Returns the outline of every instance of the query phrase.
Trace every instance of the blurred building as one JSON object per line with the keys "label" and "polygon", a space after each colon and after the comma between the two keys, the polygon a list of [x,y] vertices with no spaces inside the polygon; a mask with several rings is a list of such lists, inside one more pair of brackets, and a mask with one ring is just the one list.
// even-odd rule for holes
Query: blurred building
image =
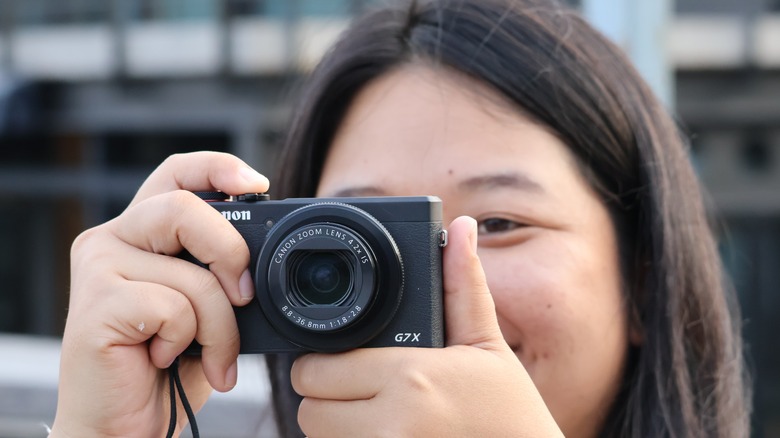
{"label": "blurred building", "polygon": [[[0,0],[0,278],[0,332],[58,335],[62,330],[67,302],[69,244],[78,233],[120,213],[146,175],[168,154],[203,149],[233,152],[269,175],[290,103],[285,100],[297,77],[311,67],[353,14],[374,0]],[[692,139],[693,157],[718,213],[724,259],[732,273],[743,308],[745,333],[756,386],[755,436],[780,436],[780,353],[773,335],[780,331],[780,175],[780,0],[677,0],[658,40],[672,74],[673,105]]]}

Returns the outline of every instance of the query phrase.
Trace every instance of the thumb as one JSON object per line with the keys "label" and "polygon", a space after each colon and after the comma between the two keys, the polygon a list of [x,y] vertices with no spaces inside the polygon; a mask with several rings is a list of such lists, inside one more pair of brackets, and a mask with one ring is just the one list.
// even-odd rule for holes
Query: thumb
{"label": "thumb", "polygon": [[497,320],[494,303],[486,282],[485,275],[476,252],[477,242],[477,222],[472,218],[464,216],[455,219],[448,228],[449,241],[444,251],[443,258],[445,319],[446,323],[447,345],[469,345],[491,350],[496,349],[505,344]]}

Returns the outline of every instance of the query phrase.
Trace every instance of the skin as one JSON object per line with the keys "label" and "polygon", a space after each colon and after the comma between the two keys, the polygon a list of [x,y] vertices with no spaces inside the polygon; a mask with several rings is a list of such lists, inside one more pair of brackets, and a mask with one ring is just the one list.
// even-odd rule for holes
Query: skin
{"label": "skin", "polygon": [[[204,347],[202,359],[185,358],[179,368],[191,404],[196,411],[202,407],[213,388],[225,392],[236,384],[239,337],[231,305],[245,305],[255,290],[246,270],[249,258],[248,248],[238,232],[215,210],[186,190],[220,190],[233,194],[268,190],[269,181],[240,160],[227,154],[198,153],[172,156],[150,175],[126,210],[116,219],[82,233],[74,242],[71,253],[71,291],[68,318],[63,338],[57,413],[50,437],[86,437],[109,436],[138,437],[164,436],[169,416],[166,367],[196,338]],[[172,257],[185,248],[210,267],[210,271]],[[179,403],[177,432],[186,425],[186,415]]]}
{"label": "skin", "polygon": [[[386,348],[362,349],[333,355],[309,354],[297,360],[292,371],[292,385],[304,398],[299,411],[300,426],[309,437],[372,436],[484,436],[545,437],[594,435],[618,386],[627,345],[625,313],[621,304],[615,238],[606,211],[580,176],[565,147],[554,136],[501,105],[498,98],[457,76],[421,68],[408,68],[380,78],[358,95],[335,139],[319,188],[319,196],[436,194],[444,199],[450,241],[443,254],[447,349]],[[134,436],[164,436],[169,416],[165,367],[195,339],[204,346],[202,359],[186,358],[181,369],[183,384],[196,412],[205,402],[212,388],[225,392],[235,385],[239,334],[230,305],[245,305],[254,292],[247,270],[248,247],[225,218],[186,190],[221,190],[230,194],[267,191],[269,182],[235,157],[210,152],[173,156],[152,173],[122,215],[79,236],[72,248],[71,301],[63,342],[58,407],[51,437]],[[184,248],[211,267],[210,271],[172,257]],[[178,431],[187,420],[180,406]]]}
{"label": "skin", "polygon": [[[501,333],[514,355],[507,360],[521,363],[535,385],[564,434],[570,437],[595,437],[619,388],[629,340],[626,315],[621,292],[616,236],[608,212],[578,170],[572,153],[557,137],[501,102],[500,96],[464,77],[418,65],[392,72],[368,85],[357,97],[332,143],[318,190],[318,196],[413,195],[436,195],[443,199],[445,221],[467,214],[479,222],[478,253],[493,300]],[[427,382],[440,380],[437,373],[473,381],[475,369],[463,372],[443,364],[435,353],[422,358],[417,352],[397,352],[385,362],[366,359],[372,368],[357,366],[354,356],[317,356],[317,367],[345,368],[359,376],[323,393],[302,388],[302,395],[341,400],[353,395],[380,397],[388,387],[375,394],[359,385],[373,386],[372,376],[389,374],[411,361],[416,367],[413,378]],[[492,378],[480,377],[480,384],[436,388],[413,403],[419,421],[426,416],[426,403],[445,398],[452,400],[443,417],[475,416],[474,407],[496,409],[510,424],[513,416],[522,416],[522,404],[490,403],[503,382],[513,382],[512,377],[495,370]],[[312,435],[329,419],[305,405],[301,407],[302,424],[311,424]],[[331,380],[308,364],[310,374],[297,379]],[[450,334],[449,345],[470,344]],[[395,412],[391,402],[376,412]],[[448,333],[461,330],[448,324]],[[520,384],[512,390],[529,391]],[[394,402],[407,398],[399,395]]]}
{"label": "skin", "polygon": [[[192,408],[198,412],[213,389],[228,391],[235,385],[238,335],[231,305],[245,305],[254,291],[247,275],[248,249],[235,230],[220,214],[185,190],[219,190],[233,194],[268,190],[268,181],[234,157],[213,152],[172,156],[150,175],[126,211],[112,221],[84,232],[73,244],[71,297],[68,320],[63,339],[57,413],[50,437],[164,436],[169,418],[166,368],[195,339],[204,346],[202,359],[185,358],[179,369]],[[443,254],[446,315],[449,347],[445,349],[386,348],[357,350],[337,355],[306,355],[294,364],[294,386],[307,396],[300,408],[300,424],[310,437],[367,436],[562,436],[527,374],[501,336],[494,307],[476,251],[477,229],[475,220],[461,216],[448,225],[450,241]],[[212,267],[209,271],[170,256],[184,248]],[[186,426],[186,417],[179,401],[176,437]],[[475,414],[471,400],[478,400],[485,410]],[[508,405],[518,408],[510,412],[501,408]]]}

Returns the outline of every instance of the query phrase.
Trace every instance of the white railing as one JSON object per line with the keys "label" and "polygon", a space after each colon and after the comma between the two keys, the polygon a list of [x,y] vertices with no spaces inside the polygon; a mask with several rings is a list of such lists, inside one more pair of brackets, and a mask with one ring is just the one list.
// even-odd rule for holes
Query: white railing
{"label": "white railing", "polygon": [[[20,27],[5,38],[0,37],[0,59],[8,60],[6,68],[19,75],[36,78],[71,80],[109,79],[121,67],[126,75],[133,78],[206,76],[218,74],[222,68],[235,75],[276,75],[291,70],[307,70],[314,64],[348,23],[348,18],[308,18],[296,20],[289,29],[287,21],[272,18],[244,17],[231,20],[224,38],[219,24],[212,22],[141,22],[127,26],[122,37],[123,50],[119,50],[115,32],[109,24]],[[731,69],[750,64],[760,67],[773,69],[780,68],[780,14],[761,16],[754,21],[728,16],[678,15],[672,19],[662,41],[666,48],[671,65],[676,69]],[[227,59],[222,59],[223,37],[229,47]]]}
{"label": "white railing", "polygon": [[[230,47],[228,60],[221,59],[222,31],[217,23],[205,22],[143,22],[126,27],[121,43],[115,40],[115,33],[110,25],[69,25],[26,27],[15,30],[10,38],[0,39],[0,60],[5,56],[12,72],[22,76],[47,79],[84,80],[109,78],[123,65],[125,75],[133,78],[207,76],[217,74],[225,61],[229,72],[242,75],[281,74],[289,70],[305,70],[311,67],[347,24],[348,18],[309,18],[297,20],[289,30],[285,21],[265,18],[241,18],[234,21],[227,30],[227,43]],[[117,45],[123,43],[123,51],[118,50]]]}

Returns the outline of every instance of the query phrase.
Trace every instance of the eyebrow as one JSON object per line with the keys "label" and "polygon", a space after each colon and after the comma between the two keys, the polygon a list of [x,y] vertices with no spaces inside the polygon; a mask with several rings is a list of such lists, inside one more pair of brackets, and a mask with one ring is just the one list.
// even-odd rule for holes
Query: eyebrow
{"label": "eyebrow", "polygon": [[[465,192],[486,191],[501,188],[506,188],[525,191],[533,193],[544,193],[545,191],[541,184],[540,184],[524,174],[516,173],[500,173],[496,174],[492,174],[473,176],[461,181],[457,185],[458,189]],[[348,187],[337,191],[330,195],[330,197],[355,197],[386,196],[387,192],[381,188],[376,186],[358,186],[354,187]]]}
{"label": "eyebrow", "polygon": [[338,190],[327,197],[363,197],[382,196],[386,196],[387,192],[378,187],[374,186],[360,186],[356,187],[350,187]]}
{"label": "eyebrow", "polygon": [[490,190],[500,188],[506,188],[525,191],[533,193],[544,193],[545,191],[541,184],[532,179],[527,175],[519,173],[499,173],[495,174],[480,175],[468,178],[458,183],[458,189],[462,191],[470,191],[468,192]]}

